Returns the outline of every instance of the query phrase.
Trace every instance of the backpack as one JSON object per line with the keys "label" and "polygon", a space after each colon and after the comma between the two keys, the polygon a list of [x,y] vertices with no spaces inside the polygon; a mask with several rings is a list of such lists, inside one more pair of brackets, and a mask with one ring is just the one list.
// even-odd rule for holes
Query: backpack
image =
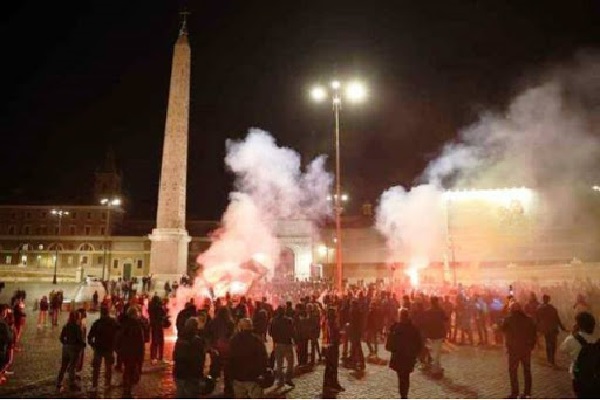
{"label": "backpack", "polygon": [[596,394],[600,389],[600,340],[593,343],[588,343],[584,338],[579,335],[574,335],[575,339],[580,343],[581,349],[575,362],[573,368],[573,372],[574,378],[579,387],[585,388],[588,390],[593,390]]}

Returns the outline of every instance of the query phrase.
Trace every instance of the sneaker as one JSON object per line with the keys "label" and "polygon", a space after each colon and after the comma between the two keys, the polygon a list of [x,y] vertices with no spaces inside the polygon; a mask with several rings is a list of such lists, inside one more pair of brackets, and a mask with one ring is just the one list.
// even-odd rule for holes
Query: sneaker
{"label": "sneaker", "polygon": [[13,375],[14,373],[14,371],[8,370],[4,372],[6,375]]}
{"label": "sneaker", "polygon": [[339,391],[342,392],[346,390],[344,387],[342,387],[339,383],[335,385],[334,388]]}

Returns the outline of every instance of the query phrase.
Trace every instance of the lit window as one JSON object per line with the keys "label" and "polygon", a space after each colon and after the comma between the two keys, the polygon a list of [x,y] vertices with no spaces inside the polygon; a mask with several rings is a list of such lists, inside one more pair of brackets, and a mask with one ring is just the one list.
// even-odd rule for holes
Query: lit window
{"label": "lit window", "polygon": [[7,255],[6,258],[6,264],[11,264],[12,262],[12,257],[11,255]]}

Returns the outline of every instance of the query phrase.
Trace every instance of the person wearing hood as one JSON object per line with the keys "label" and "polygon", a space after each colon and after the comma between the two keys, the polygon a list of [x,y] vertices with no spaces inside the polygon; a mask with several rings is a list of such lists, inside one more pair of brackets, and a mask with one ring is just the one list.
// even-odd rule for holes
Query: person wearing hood
{"label": "person wearing hood", "polygon": [[176,398],[198,398],[200,394],[200,382],[203,376],[204,370],[206,348],[207,344],[204,339],[198,335],[200,328],[204,329],[197,317],[190,317],[185,322],[185,324],[178,336],[173,354],[174,365],[173,370],[177,391]]}

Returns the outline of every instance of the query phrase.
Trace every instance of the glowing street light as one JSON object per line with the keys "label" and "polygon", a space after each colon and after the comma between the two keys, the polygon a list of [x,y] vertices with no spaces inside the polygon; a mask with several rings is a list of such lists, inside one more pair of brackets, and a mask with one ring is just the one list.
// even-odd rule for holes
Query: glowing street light
{"label": "glowing street light", "polygon": [[54,268],[53,279],[53,284],[57,284],[57,270],[58,252],[58,248],[60,239],[61,229],[61,223],[63,215],[69,215],[69,212],[67,211],[52,209],[51,214],[58,217],[58,234],[57,241],[55,244]]}
{"label": "glowing street light", "polygon": [[[108,237],[110,225],[110,219],[111,207],[117,207],[121,205],[121,198],[114,198],[110,199],[108,198],[104,198],[100,200],[100,204],[106,207],[107,212],[106,223],[104,233],[103,259],[102,278],[103,283],[105,279],[105,270],[107,270],[107,280],[110,280],[110,264],[111,263],[107,263],[107,257],[109,256],[108,249],[108,243],[109,245]],[[107,264],[109,265],[107,269]]]}
{"label": "glowing street light", "polygon": [[335,164],[335,195],[333,196],[335,213],[336,235],[336,244],[335,255],[336,259],[335,280],[337,290],[342,291],[342,257],[341,244],[342,240],[341,229],[341,223],[342,201],[348,200],[347,194],[345,200],[341,193],[340,143],[340,112],[343,99],[356,103],[366,100],[367,94],[367,90],[365,85],[361,81],[342,82],[338,80],[330,81],[331,93],[329,94],[324,86],[314,86],[310,92],[311,97],[314,101],[321,102],[326,99],[329,98],[333,105],[335,124],[335,149],[336,153]]}

